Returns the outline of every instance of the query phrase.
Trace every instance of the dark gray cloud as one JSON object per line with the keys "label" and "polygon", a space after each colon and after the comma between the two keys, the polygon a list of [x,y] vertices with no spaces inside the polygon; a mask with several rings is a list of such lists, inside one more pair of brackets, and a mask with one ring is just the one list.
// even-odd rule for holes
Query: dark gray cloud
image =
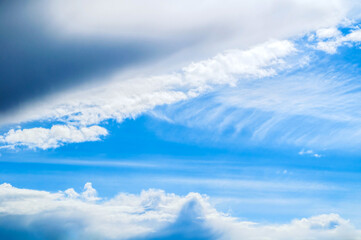
{"label": "dark gray cloud", "polygon": [[0,5],[0,46],[1,50],[0,59],[0,113],[18,106],[31,99],[63,89],[88,80],[115,69],[119,69],[153,60],[171,51],[172,47],[162,44],[139,40],[135,41],[105,41],[85,39],[58,39],[42,28],[34,11],[29,10],[30,5],[13,1],[3,1]]}

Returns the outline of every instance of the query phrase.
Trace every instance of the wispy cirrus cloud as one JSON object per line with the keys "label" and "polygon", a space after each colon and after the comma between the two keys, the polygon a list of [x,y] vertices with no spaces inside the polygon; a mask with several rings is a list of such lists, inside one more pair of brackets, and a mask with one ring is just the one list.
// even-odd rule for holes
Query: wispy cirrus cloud
{"label": "wispy cirrus cloud", "polygon": [[[242,144],[245,142],[286,145],[295,145],[303,148],[329,149],[340,148],[354,148],[361,144],[359,140],[361,128],[359,123],[361,118],[359,100],[361,100],[360,85],[358,81],[359,72],[357,66],[343,62],[342,56],[335,56],[331,59],[319,55],[318,51],[308,47],[304,47],[306,43],[302,42],[298,45],[299,53],[295,55],[300,59],[305,58],[304,64],[298,59],[298,66],[289,68],[272,76],[256,79],[240,79],[234,87],[223,87],[189,102],[183,102],[169,106],[159,107],[153,112],[153,116],[160,118],[175,124],[180,124],[193,128],[199,128],[217,132],[220,137],[225,134],[235,142]],[[323,36],[335,33],[322,32]],[[292,65],[289,58],[287,63]]]}

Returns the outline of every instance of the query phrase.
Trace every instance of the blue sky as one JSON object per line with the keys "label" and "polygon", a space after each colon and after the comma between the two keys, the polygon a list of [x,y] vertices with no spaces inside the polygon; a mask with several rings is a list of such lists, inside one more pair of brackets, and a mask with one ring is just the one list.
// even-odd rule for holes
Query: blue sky
{"label": "blue sky", "polygon": [[0,45],[4,51],[0,63],[0,236],[6,239],[237,239],[305,239],[359,239],[361,235],[360,205],[361,139],[360,29],[359,2],[338,0],[332,1],[273,1],[266,3],[228,0],[224,2],[156,1],[152,3],[140,0],[131,3],[123,1],[54,1],[27,2],[5,2],[0,5],[0,31],[3,35]]}

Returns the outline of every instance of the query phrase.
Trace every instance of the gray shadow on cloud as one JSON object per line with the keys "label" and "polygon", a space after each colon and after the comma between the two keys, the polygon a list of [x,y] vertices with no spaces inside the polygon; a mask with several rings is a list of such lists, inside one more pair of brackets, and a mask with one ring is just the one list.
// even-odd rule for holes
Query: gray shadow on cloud
{"label": "gray shadow on cloud", "polygon": [[26,102],[73,86],[90,80],[112,71],[124,69],[131,66],[135,66],[158,59],[177,48],[177,46],[164,44],[143,40],[132,41],[128,40],[106,41],[91,39],[60,39],[54,36],[41,25],[37,16],[31,9],[31,3],[25,3],[18,1],[1,1],[0,6],[0,46],[1,50],[0,59],[0,114],[18,107]]}

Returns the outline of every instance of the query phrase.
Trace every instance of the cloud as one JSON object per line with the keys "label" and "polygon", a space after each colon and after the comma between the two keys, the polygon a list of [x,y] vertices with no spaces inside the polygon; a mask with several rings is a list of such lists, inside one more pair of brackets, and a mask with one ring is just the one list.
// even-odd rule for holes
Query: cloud
{"label": "cloud", "polygon": [[323,155],[317,153],[316,152],[315,154],[313,150],[305,150],[303,149],[297,154],[302,155],[309,155],[314,157],[319,158]]}
{"label": "cloud", "polygon": [[334,38],[340,36],[342,33],[335,27],[332,27],[328,28],[322,28],[317,30],[316,33],[317,38],[320,39]]}
{"label": "cloud", "polygon": [[[117,72],[102,79],[103,83],[84,86],[50,96],[44,100],[30,104],[16,112],[1,117],[0,123],[9,124],[43,120],[64,122],[78,128],[92,126],[113,118],[119,123],[128,118],[133,118],[157,108],[153,115],[175,123],[193,127],[211,126],[222,131],[232,129],[233,133],[257,142],[268,140],[278,144],[292,144],[303,148],[344,147],[344,142],[352,143],[347,145],[352,147],[360,144],[359,138],[361,126],[359,124],[361,117],[358,113],[359,105],[355,99],[361,98],[359,86],[352,68],[336,70],[331,61],[327,66],[320,62],[319,70],[315,70],[311,64],[320,60],[313,49],[304,46],[304,42],[296,44],[290,41],[272,41],[244,50],[235,49],[226,51],[206,60],[194,62],[177,71],[161,75],[145,75],[130,76]],[[337,29],[330,28],[317,31],[319,39],[339,38]],[[358,30],[354,30],[344,37],[355,42],[358,38]],[[56,147],[62,144],[54,144],[50,147]],[[333,133],[331,138],[329,133],[330,129]],[[324,57],[323,62],[330,61]],[[21,145],[20,141],[16,144]]]}
{"label": "cloud", "polygon": [[[182,102],[167,106],[158,107],[151,112],[153,116],[171,123],[188,127],[193,131],[197,129],[211,132],[213,138],[206,137],[202,138],[201,134],[195,136],[190,133],[188,139],[208,142],[219,139],[229,145],[264,144],[268,146],[295,145],[301,148],[322,149],[341,149],[358,148],[360,143],[361,116],[359,110],[361,97],[358,68],[345,61],[343,55],[339,58],[317,55],[318,51],[302,47],[304,43],[295,46],[300,50],[293,56],[298,59],[292,63],[293,57],[286,58],[286,63],[289,67],[277,72],[277,74],[266,77],[247,79],[240,78],[234,87],[224,86],[188,102]],[[181,134],[186,139],[187,135],[184,130]],[[166,138],[171,139],[171,135],[168,131]],[[160,136],[165,135],[158,130]]]}
{"label": "cloud", "polygon": [[88,127],[77,127],[69,125],[53,125],[50,129],[44,128],[18,129],[16,130],[12,129],[0,137],[0,147],[13,148],[19,146],[24,146],[32,149],[37,148],[43,149],[54,148],[58,147],[66,143],[77,143],[89,141],[96,141],[100,140],[100,137],[108,135],[108,131],[104,128],[96,125]]}
{"label": "cloud", "polygon": [[[82,194],[82,198],[88,201],[96,201],[101,199],[97,197],[97,191],[93,188],[91,183],[89,182],[85,184],[83,193]],[[74,191],[70,191],[73,189],[68,189],[68,196],[73,197],[73,198],[77,197],[76,192]]]}
{"label": "cloud", "polygon": [[2,2],[0,12],[0,32],[3,36],[0,40],[0,46],[3,56],[0,60],[0,115],[20,107],[29,101],[41,98],[55,92],[63,91],[87,82],[91,82],[95,78],[116,70],[121,71],[140,65],[145,66],[173,53],[176,49],[181,48],[179,44],[157,43],[148,41],[120,40],[115,42],[103,41],[92,39],[77,41],[73,39],[61,39],[47,32],[39,23],[39,15],[32,11],[36,2],[26,4],[17,0]]}
{"label": "cloud", "polygon": [[[148,112],[156,107],[178,103],[187,107],[186,113],[175,116],[167,116],[173,113],[158,113],[154,115],[161,116],[174,122],[192,126],[200,125],[207,126],[211,123],[227,129],[232,124],[236,133],[247,131],[250,139],[258,141],[274,137],[280,143],[287,143],[309,148],[314,144],[326,147],[339,145],[340,139],[349,138],[355,145],[359,144],[359,127],[360,116],[356,111],[359,107],[357,101],[350,100],[360,98],[359,86],[349,74],[322,67],[322,72],[310,72],[311,67],[306,68],[310,62],[318,60],[313,49],[303,42],[298,45],[288,40],[278,41],[274,40],[243,50],[235,49],[226,51],[206,60],[194,62],[176,71],[159,75],[127,74],[116,72],[105,77],[93,84],[86,85],[53,95],[8,114],[1,115],[0,124],[11,124],[42,120],[60,121],[78,128],[87,127],[98,124],[110,119],[120,122],[127,118],[135,118],[141,114]],[[323,28],[316,32],[318,39],[323,39],[327,42],[333,39],[344,38],[354,42],[358,40],[358,29],[345,36],[340,37],[337,28]],[[331,127],[334,133],[332,138],[324,138]],[[290,131],[283,129],[277,132],[282,124],[290,126]],[[60,144],[56,143],[49,147],[57,147],[66,142],[73,142],[68,139]],[[202,96],[213,96],[205,102],[202,102]],[[304,121],[301,125],[291,124],[295,121]],[[324,124],[316,132],[314,126]],[[174,112],[181,112],[177,105]],[[209,117],[199,116],[207,113]],[[208,110],[212,110],[212,114],[208,114]],[[192,122],[192,118],[200,120]],[[16,145],[22,145],[20,140]],[[187,104],[192,99],[192,103]]]}
{"label": "cloud", "polygon": [[[1,113],[22,107],[26,103],[79,85],[96,79],[101,80],[110,72],[121,70],[126,71],[137,66],[137,71],[145,73],[147,67],[159,68],[159,60],[164,60],[161,64],[165,72],[200,59],[209,57],[228,49],[239,48],[243,49],[274,39],[284,39],[325,27],[335,26],[354,10],[357,4],[346,0],[321,0],[316,3],[310,0],[276,0],[266,3],[261,0],[251,2],[230,0],[222,1],[170,1],[158,0],[150,2],[142,0],[128,1],[100,0],[52,1],[40,1],[24,3],[20,1],[14,0],[2,4],[0,12],[0,31],[3,36],[0,41],[3,56],[0,60],[0,109]],[[28,41],[18,41],[24,38]]]}
{"label": "cloud", "polygon": [[[322,0],[315,2],[308,0],[293,0],[285,2],[281,0],[276,0],[266,3],[262,1],[239,1],[231,0],[207,2],[203,1],[196,2],[189,0],[181,1],[171,1],[157,0],[150,2],[143,0],[136,0],[131,2],[110,0],[100,1],[87,1],[83,0],[69,1],[42,1],[38,9],[38,14],[46,19],[45,23],[52,29],[56,29],[57,34],[74,37],[117,38],[176,39],[199,38],[202,42],[211,41],[219,42],[228,38],[241,38],[237,41],[244,41],[241,36],[245,34],[253,40],[257,39],[263,42],[270,38],[282,38],[323,27],[339,23],[357,3],[346,1],[334,0],[330,1]],[[262,34],[255,34],[261,30]],[[85,6],[88,11],[83,11]],[[288,24],[291,19],[293,24]]]}
{"label": "cloud", "polygon": [[[323,35],[325,35],[329,34],[328,38],[326,41],[322,41],[325,37],[321,35],[320,39],[322,40],[316,44],[316,49],[323,51],[329,54],[334,54],[337,52],[337,48],[348,44],[359,44],[361,40],[361,31],[358,26],[356,29],[351,30],[351,32],[345,35],[343,35],[339,32],[331,32],[334,30],[324,30]],[[318,37],[318,33],[316,33],[317,35]]]}
{"label": "cloud", "polygon": [[[152,189],[136,194],[119,193],[116,197],[106,200],[99,201],[82,198],[83,194],[75,193],[74,189],[52,193],[44,191],[17,188],[5,183],[0,186],[0,237],[8,239],[77,239],[210,239],[270,239],[274,240],[297,239],[320,239],[324,240],[339,239],[359,239],[361,232],[348,221],[335,214],[327,214],[306,218],[293,220],[286,224],[262,224],[246,221],[242,221],[218,211],[210,204],[207,196],[196,193],[190,193],[184,197],[158,190]],[[88,190],[91,183],[86,184]]]}
{"label": "cloud", "polygon": [[[283,39],[298,36],[322,28],[317,33],[319,38],[336,36],[337,31],[334,27],[350,14],[350,10],[357,9],[358,3],[338,0],[313,2],[294,0],[287,2],[278,0],[268,3],[227,0],[221,4],[217,2],[208,3],[187,1],[178,2],[159,0],[152,2],[138,0],[130,2],[109,0],[103,1],[42,1],[24,6],[17,3],[8,12],[20,14],[20,21],[12,19],[16,14],[2,15],[10,21],[2,21],[1,29],[9,29],[8,23],[17,27],[12,35],[0,43],[6,46],[25,35],[18,22],[25,22],[38,34],[30,34],[32,41],[26,41],[36,45],[27,46],[17,45],[7,49],[15,49],[14,53],[26,54],[26,57],[13,57],[15,64],[4,62],[4,69],[11,69],[8,78],[15,79],[10,87],[2,88],[9,101],[0,101],[4,105],[0,107],[14,110],[1,115],[0,120],[1,125],[43,120],[63,122],[78,129],[96,125],[109,119],[114,119],[120,122],[127,118],[134,118],[158,106],[185,101],[226,86],[234,87],[251,80],[274,76],[281,72],[306,63],[308,57],[290,60],[292,55],[300,54],[291,41],[269,41],[269,39]],[[25,129],[25,134],[14,129],[2,135],[2,142],[7,145],[15,144],[27,146],[31,148],[55,148],[67,142],[74,142],[78,140],[49,138],[49,142],[27,138],[26,133],[35,132],[47,135],[46,130],[41,128]],[[156,70],[149,70],[143,64],[133,71],[116,68],[132,62],[139,63],[146,59],[154,59],[160,51],[166,67]],[[21,69],[26,72],[39,74],[37,91],[32,91],[32,85],[19,79],[33,79],[34,75],[22,73],[20,77],[16,74],[20,71],[13,71],[21,59],[27,60]],[[81,78],[92,83],[59,92],[56,82],[67,82],[71,85]],[[55,94],[28,102],[20,108],[11,107],[24,100],[47,93],[54,88]],[[43,55],[48,57],[50,53],[62,58],[50,57],[50,59],[64,59],[50,64],[52,60],[37,61],[38,56],[43,60]],[[195,60],[177,71],[167,71],[182,63]],[[108,55],[113,57],[114,49],[122,49],[117,56],[103,64]],[[24,140],[6,140],[10,135],[24,138]],[[40,74],[39,70],[33,70],[34,65],[47,72]],[[7,56],[19,56],[10,51]],[[29,47],[30,51],[17,51]],[[207,60],[199,61],[198,59],[205,56]],[[93,55],[89,57],[89,48],[96,50],[90,51]],[[256,43],[262,43],[246,50]],[[35,50],[46,48],[45,52]],[[28,16],[38,16],[32,20]],[[158,45],[155,51],[149,50]],[[36,41],[38,36],[42,41]],[[164,74],[153,73],[160,71]],[[214,57],[208,57],[217,53]]]}
{"label": "cloud", "polygon": [[58,120],[86,125],[97,124],[108,119],[115,119],[119,122],[126,118],[134,117],[159,105],[169,104],[193,98],[211,90],[214,86],[227,85],[236,85],[239,79],[248,78],[260,78],[275,75],[279,71],[289,66],[283,59],[293,54],[296,50],[293,43],[289,41],[271,41],[246,50],[232,50],[219,54],[212,58],[191,64],[179,71],[164,75],[128,78],[122,74],[116,73],[103,80],[105,83],[80,88],[58,94],[24,108],[17,112],[2,117],[2,123],[10,123],[32,121],[44,119]]}
{"label": "cloud", "polygon": [[[247,132],[245,137],[256,142],[272,139],[276,143],[294,144],[303,148],[340,147],[340,141],[351,142],[355,145],[359,144],[359,125],[360,115],[356,112],[360,105],[354,99],[361,98],[358,84],[351,73],[333,70],[332,66],[320,66],[320,72],[316,72],[309,63],[319,61],[312,48],[303,47],[304,43],[296,44],[290,41],[272,41],[244,50],[229,50],[208,59],[192,63],[178,71],[166,74],[149,76],[140,75],[131,77],[117,72],[103,79],[103,83],[84,86],[50,96],[46,99],[32,104],[17,111],[1,117],[0,123],[9,124],[43,120],[64,122],[77,128],[86,127],[111,119],[121,122],[127,118],[135,118],[158,107],[153,115],[180,124],[192,127],[216,126],[221,131],[232,128],[232,132],[238,135]],[[336,29],[321,29],[318,33],[319,37],[335,35]],[[357,39],[357,34],[350,35],[348,39]],[[62,145],[57,143],[48,147],[56,147]],[[329,137],[330,127],[334,133]],[[292,124],[301,120],[303,124]],[[63,140],[62,144],[73,140]],[[22,145],[20,140],[17,144]],[[27,146],[32,144],[23,143]],[[315,130],[316,125],[320,126]]]}

